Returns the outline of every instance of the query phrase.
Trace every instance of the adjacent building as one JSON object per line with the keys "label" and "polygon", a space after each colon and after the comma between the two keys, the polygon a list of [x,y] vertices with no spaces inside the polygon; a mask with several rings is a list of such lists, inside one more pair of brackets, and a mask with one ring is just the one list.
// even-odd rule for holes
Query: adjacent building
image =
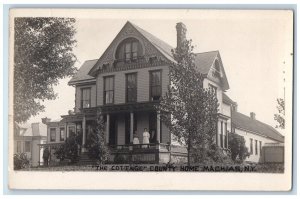
{"label": "adjacent building", "polygon": [[40,161],[42,160],[42,154],[39,147],[40,144],[44,144],[46,143],[47,135],[47,127],[46,125],[42,123],[38,123],[26,124],[22,125],[15,123],[14,130],[14,154],[19,153],[26,153],[27,156],[30,161],[31,165],[32,166],[36,166],[40,165]]}
{"label": "adjacent building", "polygon": [[[85,61],[75,76],[70,80],[68,84],[75,87],[75,108],[66,115],[61,115],[62,119],[58,121],[47,120],[48,130],[47,144],[41,147],[57,146],[62,143],[72,134],[82,133],[82,141],[81,154],[86,153],[85,142],[95,123],[98,114],[102,114],[105,120],[106,130],[106,142],[112,148],[111,162],[117,156],[135,162],[159,163],[172,161],[177,162],[186,161],[186,148],[177,144],[167,127],[160,119],[160,113],[155,110],[154,105],[158,104],[161,98],[167,91],[170,81],[168,76],[170,63],[175,62],[171,52],[174,48],[153,35],[130,22],[127,22],[104,52],[99,59]],[[257,161],[255,147],[256,141],[258,147],[269,142],[283,142],[283,137],[274,129],[265,133],[266,128],[250,129],[244,128],[242,124],[244,116],[236,111],[237,104],[226,95],[229,85],[219,50],[195,54],[195,63],[197,68],[205,77],[203,86],[214,90],[219,101],[218,128],[216,135],[216,142],[223,150],[228,150],[228,137],[231,132],[243,135],[249,144],[249,137],[253,139],[252,143],[254,152],[248,161]],[[136,132],[141,144],[143,139],[143,132],[145,128],[153,135],[152,141],[146,145],[133,145],[133,137]],[[186,26],[179,22],[176,26],[177,34],[177,47],[186,39]],[[259,124],[266,125],[255,120],[254,125]]]}

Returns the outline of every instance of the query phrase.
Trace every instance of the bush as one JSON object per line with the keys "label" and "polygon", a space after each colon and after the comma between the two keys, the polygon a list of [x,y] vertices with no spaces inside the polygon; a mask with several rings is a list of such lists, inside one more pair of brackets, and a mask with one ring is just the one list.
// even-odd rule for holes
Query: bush
{"label": "bush", "polygon": [[231,151],[231,159],[236,163],[243,163],[246,158],[250,155],[248,151],[248,149],[245,145],[245,141],[244,137],[243,137],[239,135],[234,133],[230,133],[228,144]]}
{"label": "bush", "polygon": [[124,164],[128,163],[128,162],[124,156],[119,154],[116,154],[114,158],[114,164]]}
{"label": "bush", "polygon": [[15,170],[19,170],[24,168],[28,168],[30,163],[30,162],[28,158],[26,153],[16,153],[18,154],[14,154],[14,168]]}
{"label": "bush", "polygon": [[81,136],[80,134],[76,135],[71,134],[66,140],[65,143],[60,146],[54,153],[56,157],[62,161],[65,159],[68,159],[72,162],[70,163],[75,163],[78,159],[79,157],[78,152],[80,143],[78,143],[78,140],[80,140],[80,138],[77,138]]}

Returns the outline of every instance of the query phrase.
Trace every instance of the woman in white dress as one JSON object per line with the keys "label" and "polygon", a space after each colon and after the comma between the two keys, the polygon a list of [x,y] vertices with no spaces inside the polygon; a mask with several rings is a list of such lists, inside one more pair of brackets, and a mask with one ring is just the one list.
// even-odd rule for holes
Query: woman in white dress
{"label": "woman in white dress", "polygon": [[[148,128],[145,128],[143,134],[143,144],[149,144],[149,141],[150,135],[147,129]],[[143,148],[147,148],[147,145],[143,145]]]}

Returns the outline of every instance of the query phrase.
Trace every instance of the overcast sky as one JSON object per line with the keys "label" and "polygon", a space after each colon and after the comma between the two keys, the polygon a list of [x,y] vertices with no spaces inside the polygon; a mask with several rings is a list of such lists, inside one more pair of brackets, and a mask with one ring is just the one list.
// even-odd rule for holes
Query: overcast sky
{"label": "overcast sky", "polygon": [[[86,11],[83,13],[76,14],[77,20],[76,24],[77,32],[76,38],[78,42],[77,46],[74,50],[78,60],[75,67],[79,68],[86,60],[99,58],[126,22],[128,20],[168,43],[175,48],[176,44],[176,31],[175,26],[177,22],[183,22],[187,28],[187,38],[192,39],[193,43],[196,47],[194,53],[219,50],[228,80],[230,88],[227,93],[232,99],[238,103],[238,111],[247,115],[251,112],[255,112],[258,120],[265,122],[275,127],[274,115],[277,111],[276,106],[276,98],[283,97],[283,72],[286,66],[292,68],[292,23],[291,16],[285,11],[193,11],[183,11],[177,12],[160,10],[155,12],[135,11],[128,12],[118,11],[113,13],[93,12]],[[69,110],[73,109],[75,104],[75,89],[67,84],[70,78],[61,80],[59,86],[54,88],[59,97],[56,101],[45,101],[46,111],[29,120],[29,122],[39,122],[41,118],[46,116],[55,119],[59,119],[61,115],[67,114]]]}

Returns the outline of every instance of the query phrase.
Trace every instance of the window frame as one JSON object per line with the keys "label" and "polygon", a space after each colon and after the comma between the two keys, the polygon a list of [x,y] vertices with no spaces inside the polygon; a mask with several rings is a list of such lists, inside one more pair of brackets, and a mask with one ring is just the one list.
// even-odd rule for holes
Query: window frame
{"label": "window frame", "polygon": [[252,156],[253,152],[253,138],[250,138],[250,153]]}
{"label": "window frame", "polygon": [[[25,141],[24,144],[24,152],[31,152],[31,141]],[[28,150],[29,149],[28,151],[27,149],[28,145],[29,146]],[[29,144],[29,145],[26,144],[30,143]]]}
{"label": "window frame", "polygon": [[[125,80],[126,96],[126,103],[132,103],[137,102],[137,90],[138,84],[137,77],[138,79],[137,72],[133,72],[135,73],[126,73],[125,76],[126,74]],[[128,85],[128,77],[132,75],[135,76],[135,87],[129,88]],[[135,97],[134,95],[135,99],[133,101],[129,101],[129,89],[134,90],[135,90]]]}
{"label": "window frame", "polygon": [[17,141],[17,150],[16,148],[17,152],[17,153],[21,153],[22,151],[22,142],[21,141]]}
{"label": "window frame", "polygon": [[[60,127],[60,141],[65,141],[65,135],[66,131],[65,133],[65,127]],[[62,138],[62,135],[62,128],[64,133]]]}
{"label": "window frame", "polygon": [[[106,105],[110,104],[114,104],[115,92],[115,76],[113,75],[109,75],[111,76],[103,76],[103,104]],[[109,79],[107,78],[112,78],[113,86],[112,85],[113,90],[105,90],[106,88],[105,89],[106,85],[106,79]],[[106,92],[112,92],[113,94],[112,101],[111,103],[107,103],[106,100]]]}
{"label": "window frame", "polygon": [[[149,73],[149,100],[152,101],[156,101],[160,100],[160,99],[162,96],[162,72],[163,70],[161,69],[157,69],[159,70],[150,70]],[[156,85],[155,86],[156,87],[158,87],[159,86],[160,90],[159,88],[160,96],[158,100],[154,100],[153,96],[152,95],[152,87],[153,87],[152,84],[152,76],[153,76],[152,74],[156,72],[159,72],[160,74],[160,85]]]}
{"label": "window frame", "polygon": [[[82,109],[85,108],[91,108],[91,87],[85,87],[81,88],[81,102],[80,106]],[[89,90],[89,100],[84,100],[83,97],[83,91],[85,90]],[[89,107],[83,107],[83,101],[89,101]]]}
{"label": "window frame", "polygon": [[255,155],[258,155],[258,142],[259,141],[255,140]]}
{"label": "window frame", "polygon": [[[55,142],[56,140],[56,128],[50,128],[50,135],[50,142]],[[52,139],[52,135],[54,132],[54,139]],[[51,131],[51,130],[55,130],[53,131]]]}
{"label": "window frame", "polygon": [[212,85],[214,84],[208,83],[208,85],[209,89],[213,91],[215,95],[216,99],[217,97],[217,90],[218,90],[217,86]]}

